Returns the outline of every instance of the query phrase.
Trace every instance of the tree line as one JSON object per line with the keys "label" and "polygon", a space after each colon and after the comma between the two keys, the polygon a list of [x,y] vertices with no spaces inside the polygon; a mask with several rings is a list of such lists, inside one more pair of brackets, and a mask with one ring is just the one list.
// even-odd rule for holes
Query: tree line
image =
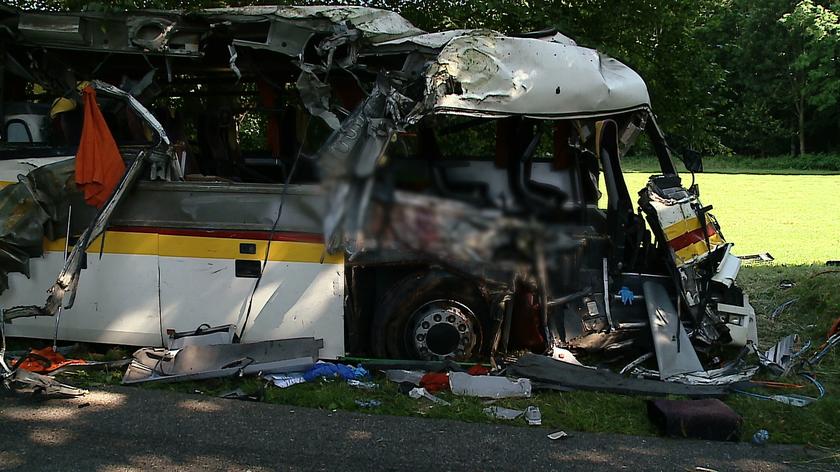
{"label": "tree line", "polygon": [[19,0],[11,3],[21,7],[50,10],[221,7],[263,3],[280,4],[359,4],[396,10],[422,29],[487,28],[511,34],[554,28],[585,46],[595,48],[628,64],[643,76],[648,85],[653,106],[672,143],[710,153],[735,153],[756,156],[840,152],[840,0],[577,0],[350,0],[327,2],[299,1],[124,0],[96,3],[74,0]]}

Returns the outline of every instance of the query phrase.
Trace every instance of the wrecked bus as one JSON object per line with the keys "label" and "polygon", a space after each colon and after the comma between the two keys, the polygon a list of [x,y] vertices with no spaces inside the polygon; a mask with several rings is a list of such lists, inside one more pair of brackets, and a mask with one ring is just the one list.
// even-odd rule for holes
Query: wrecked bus
{"label": "wrecked bus", "polygon": [[[665,380],[705,372],[713,355],[756,341],[755,314],[735,280],[740,264],[695,184],[687,187],[673,165],[670,150],[652,112],[645,82],[630,67],[550,31],[511,36],[481,29],[424,33],[395,13],[362,7],[244,7],[187,12],[135,11],[129,15],[100,13],[42,13],[3,9],[2,132],[0,179],[4,180],[0,266],[8,280],[0,297],[8,335],[143,346],[166,346],[171,333],[234,324],[239,342],[314,336],[323,339],[322,358],[356,355],[412,359],[501,358],[531,352],[559,357],[594,354],[638,366],[655,356],[655,375]],[[102,209],[87,206],[73,183],[74,157],[82,122],[78,88],[89,80],[126,163],[126,174]],[[641,136],[662,168],[642,189],[628,189],[620,160]],[[19,212],[37,213],[36,224],[20,225]]]}

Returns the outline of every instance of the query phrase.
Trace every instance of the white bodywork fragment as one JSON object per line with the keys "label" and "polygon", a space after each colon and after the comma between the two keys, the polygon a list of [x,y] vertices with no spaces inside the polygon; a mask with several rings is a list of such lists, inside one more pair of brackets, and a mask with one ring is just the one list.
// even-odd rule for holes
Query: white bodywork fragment
{"label": "white bodywork fragment", "polygon": [[475,31],[451,40],[441,51],[435,63],[430,66],[426,74],[426,86],[427,108],[436,112],[490,117],[516,114],[546,118],[569,118],[595,116],[648,107],[650,101],[645,83],[637,73],[625,65],[592,49],[580,47],[560,38],[549,40],[509,37],[489,31]]}

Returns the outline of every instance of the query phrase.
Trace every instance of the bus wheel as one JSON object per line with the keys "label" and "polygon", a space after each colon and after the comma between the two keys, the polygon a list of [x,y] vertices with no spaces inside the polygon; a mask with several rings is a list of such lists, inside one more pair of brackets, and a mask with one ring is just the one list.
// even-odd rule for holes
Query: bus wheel
{"label": "bus wheel", "polygon": [[466,280],[444,272],[425,272],[410,275],[391,286],[378,303],[374,317],[371,340],[374,354],[381,357],[432,360],[450,359],[460,361],[478,358],[482,347],[483,322],[486,304],[476,287]]}

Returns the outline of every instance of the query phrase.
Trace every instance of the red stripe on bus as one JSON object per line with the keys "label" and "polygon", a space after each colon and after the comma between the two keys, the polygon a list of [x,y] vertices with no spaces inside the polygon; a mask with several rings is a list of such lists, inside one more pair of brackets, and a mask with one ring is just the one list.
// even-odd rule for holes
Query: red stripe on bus
{"label": "red stripe on bus", "polygon": [[[705,241],[702,228],[698,228],[696,229],[677,237],[669,241],[669,244],[674,251],[678,251],[695,243]],[[717,233],[713,225],[710,222],[706,227],[706,233],[708,237],[711,237]]]}
{"label": "red stripe on bus", "polygon": [[273,233],[266,231],[224,230],[196,229],[184,229],[149,227],[117,226],[113,227],[109,227],[107,231],[123,232],[146,233],[175,236],[204,237],[235,239],[268,240],[271,234],[271,241],[303,242],[312,243],[323,243],[323,237],[320,233],[292,232],[278,231]]}

